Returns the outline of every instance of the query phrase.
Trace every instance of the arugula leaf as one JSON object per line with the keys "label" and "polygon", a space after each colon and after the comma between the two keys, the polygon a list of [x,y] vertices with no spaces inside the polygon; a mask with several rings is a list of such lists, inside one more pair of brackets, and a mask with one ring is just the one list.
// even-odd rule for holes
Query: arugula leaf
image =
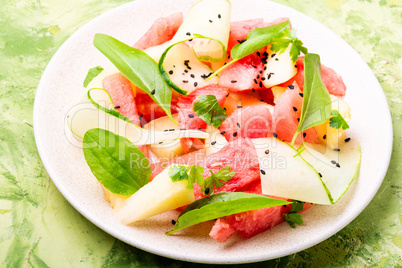
{"label": "arugula leaf", "polygon": [[155,61],[143,51],[133,48],[125,44],[110,36],[103,34],[96,34],[94,38],[94,45],[99,50],[112,62],[123,75],[135,85],[147,93],[165,112],[169,116],[173,122],[177,123],[172,116],[170,108],[172,95],[172,90],[163,78]]}
{"label": "arugula leaf", "polygon": [[330,117],[330,121],[329,123],[330,127],[337,129],[341,128],[344,130],[348,129],[349,127],[349,126],[345,120],[337,110],[332,110],[330,114],[333,117]]}
{"label": "arugula leaf", "polygon": [[231,171],[231,166],[227,166],[221,169],[216,173],[214,174],[210,169],[211,176],[207,177],[204,182],[203,186],[201,189],[202,192],[207,195],[209,194],[211,195],[214,193],[215,187],[220,187],[224,185],[224,182],[228,182],[236,173],[235,171]]}
{"label": "arugula leaf", "polygon": [[296,228],[296,224],[300,225],[304,223],[303,218],[302,220],[302,215],[297,213],[298,212],[302,211],[304,206],[304,202],[299,201],[295,200],[292,200],[291,211],[290,209],[289,213],[283,213],[285,219],[292,228]]}
{"label": "arugula leaf", "polygon": [[321,68],[320,57],[316,54],[309,53],[304,57],[305,73],[305,80],[303,94],[303,101],[299,125],[291,143],[292,147],[299,133],[314,126],[322,124],[327,120],[330,115],[331,109],[331,100],[328,92],[321,78]]}
{"label": "arugula leaf", "polygon": [[291,203],[287,201],[270,198],[262,195],[239,192],[224,192],[205,197],[197,200],[186,207],[186,208],[179,216],[173,229],[165,234],[169,235],[183,229],[194,225],[203,222],[234,214],[257,209],[276,206],[287,205]]}
{"label": "arugula leaf", "polygon": [[199,117],[209,125],[212,123],[215,128],[217,128],[222,125],[222,123],[227,117],[226,112],[219,104],[215,96],[213,95],[204,95],[197,97],[198,101],[193,104],[193,110],[196,114]]}
{"label": "arugula leaf", "polygon": [[86,87],[87,87],[90,82],[104,70],[101,66],[96,66],[98,67],[91,68],[88,72],[86,77],[83,83],[83,86]]}
{"label": "arugula leaf", "polygon": [[140,150],[133,144],[125,138],[103,129],[95,128],[87,131],[84,136],[83,143],[83,150],[85,159],[93,174],[101,184],[113,193],[124,195],[132,195],[150,181],[151,171],[150,165],[148,160]]}

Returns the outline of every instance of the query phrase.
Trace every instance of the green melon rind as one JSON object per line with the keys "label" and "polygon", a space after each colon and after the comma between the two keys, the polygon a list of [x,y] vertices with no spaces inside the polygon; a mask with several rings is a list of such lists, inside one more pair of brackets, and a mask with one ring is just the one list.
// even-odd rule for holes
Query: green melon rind
{"label": "green melon rind", "polygon": [[[183,95],[187,95],[189,93],[188,91],[183,89],[178,86],[171,80],[169,75],[166,71],[163,65],[169,51],[175,46],[183,43],[192,39],[193,38],[189,38],[175,43],[169,46],[162,54],[159,60],[158,67],[161,74],[163,78],[169,86],[179,93]],[[209,68],[205,63],[204,66]],[[205,37],[201,37],[201,36],[198,38],[207,38]],[[212,68],[210,73],[213,73]]]}

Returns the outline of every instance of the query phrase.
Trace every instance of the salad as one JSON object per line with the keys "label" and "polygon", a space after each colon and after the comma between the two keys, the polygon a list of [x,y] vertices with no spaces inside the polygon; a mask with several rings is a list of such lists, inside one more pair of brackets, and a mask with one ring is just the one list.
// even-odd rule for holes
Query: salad
{"label": "salad", "polygon": [[347,134],[351,115],[350,107],[342,98],[346,92],[346,87],[341,78],[335,71],[321,64],[319,55],[309,52],[297,35],[288,18],[277,18],[268,23],[261,19],[231,22],[231,8],[229,0],[200,0],[184,16],[178,13],[156,20],[154,24],[133,47],[105,34],[95,34],[94,45],[113,64],[91,68],[84,82],[87,92],[82,101],[71,109],[67,117],[67,124],[71,131],[83,141],[83,152],[88,165],[104,191],[105,197],[123,224],[130,224],[175,209],[182,213],[172,221],[172,229],[165,234],[171,235],[185,228],[207,221],[216,220],[209,236],[221,243],[237,233],[239,237],[252,237],[286,221],[292,227],[303,224],[301,212],[315,205],[333,205],[340,199],[358,174],[361,153],[358,141]]}

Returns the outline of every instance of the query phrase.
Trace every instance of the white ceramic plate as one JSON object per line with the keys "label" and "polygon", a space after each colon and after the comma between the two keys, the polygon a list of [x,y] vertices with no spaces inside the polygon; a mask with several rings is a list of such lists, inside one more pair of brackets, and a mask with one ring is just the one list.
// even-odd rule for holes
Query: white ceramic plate
{"label": "white ceramic plate", "polygon": [[280,17],[289,17],[300,38],[308,48],[310,52],[319,53],[324,64],[333,68],[343,77],[348,89],[346,99],[352,108],[351,135],[359,139],[362,150],[362,161],[360,175],[347,193],[335,206],[317,206],[303,214],[305,224],[294,229],[285,224],[250,239],[244,240],[233,237],[225,243],[218,243],[207,235],[212,224],[206,223],[174,236],[166,236],[165,232],[173,227],[170,220],[176,216],[169,212],[142,222],[134,226],[122,226],[113,216],[110,206],[104,201],[101,189],[85,162],[79,142],[72,137],[65,126],[65,117],[70,108],[80,100],[84,93],[82,83],[89,68],[99,65],[104,66],[109,64],[106,58],[91,44],[95,33],[106,33],[128,44],[134,44],[151,25],[156,18],[189,9],[196,0],[155,0],[151,1],[137,0],[114,9],[100,16],[84,26],[73,35],[61,46],[48,65],[39,84],[34,107],[34,133],[39,152],[46,169],[55,184],[68,201],[82,214],[92,222],[110,234],[134,246],[156,254],[182,260],[205,263],[244,263],[271,259],[297,252],[312,246],[326,239],[350,223],[365,207],[372,199],[382,182],[388,167],[392,145],[392,126],[390,114],[384,94],[376,78],[361,57],[343,40],[318,22],[290,8],[264,0],[232,0],[232,21],[254,18],[263,18],[267,21]]}

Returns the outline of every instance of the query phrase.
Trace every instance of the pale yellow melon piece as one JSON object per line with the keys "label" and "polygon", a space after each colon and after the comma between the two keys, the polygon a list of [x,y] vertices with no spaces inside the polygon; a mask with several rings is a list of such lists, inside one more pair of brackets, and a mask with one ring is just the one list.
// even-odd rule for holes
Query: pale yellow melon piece
{"label": "pale yellow melon piece", "polygon": [[115,210],[117,216],[123,224],[128,224],[154,216],[189,204],[195,201],[194,190],[186,188],[188,181],[186,180],[179,181],[174,183],[168,174],[170,169],[173,165],[166,168],[149,183],[141,188],[124,202],[119,208]]}

